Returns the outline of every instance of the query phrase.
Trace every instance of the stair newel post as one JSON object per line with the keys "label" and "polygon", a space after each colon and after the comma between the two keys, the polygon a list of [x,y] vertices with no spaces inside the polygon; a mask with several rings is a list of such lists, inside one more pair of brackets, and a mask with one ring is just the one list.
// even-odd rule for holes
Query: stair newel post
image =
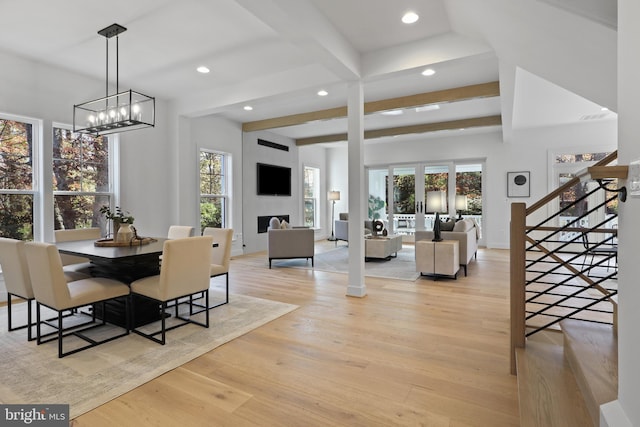
{"label": "stair newel post", "polygon": [[526,234],[526,203],[511,203],[511,210],[510,237],[510,316],[511,320],[510,333],[510,354],[511,374],[516,375],[516,348],[523,348],[525,344],[525,286],[526,274],[525,270],[526,256],[525,252]]}

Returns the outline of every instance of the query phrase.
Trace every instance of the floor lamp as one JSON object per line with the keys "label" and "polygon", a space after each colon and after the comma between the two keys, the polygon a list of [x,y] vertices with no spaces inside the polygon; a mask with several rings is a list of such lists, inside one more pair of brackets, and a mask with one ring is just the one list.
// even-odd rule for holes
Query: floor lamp
{"label": "floor lamp", "polygon": [[337,240],[334,235],[334,228],[335,202],[339,200],[340,200],[340,191],[329,191],[328,194],[328,200],[332,201],[332,216],[331,223],[332,227],[331,236],[328,240],[333,241]]}

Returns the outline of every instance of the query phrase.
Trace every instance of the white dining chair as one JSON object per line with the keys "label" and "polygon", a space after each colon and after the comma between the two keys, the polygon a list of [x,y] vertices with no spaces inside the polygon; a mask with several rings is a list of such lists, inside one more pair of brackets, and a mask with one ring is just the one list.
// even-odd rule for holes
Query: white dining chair
{"label": "white dining chair", "polygon": [[194,235],[194,227],[190,226],[176,225],[170,225],[167,236],[170,239],[174,239],[190,237]]}
{"label": "white dining chair", "polygon": [[[23,241],[9,238],[0,238],[0,263],[7,291],[8,332],[27,328],[27,332],[28,342],[34,339],[32,335],[32,302],[34,299],[34,295],[25,254]],[[13,297],[19,298],[25,301],[27,305],[27,320],[26,324],[18,326],[13,326],[12,301]]]}
{"label": "white dining chair", "polygon": [[[60,254],[61,261],[68,281],[90,277],[90,269],[91,265],[88,258],[65,254]],[[54,230],[54,239],[56,243],[65,242],[85,240],[97,240],[101,238],[101,229],[97,227],[90,228],[68,229]]]}
{"label": "white dining chair", "polygon": [[207,307],[210,309],[222,305],[227,304],[229,300],[229,271],[233,233],[233,229],[227,228],[222,228],[206,227],[203,231],[203,236],[212,236],[214,244],[212,251],[210,271],[210,277],[212,278],[224,275],[225,279],[226,296],[224,301]]}
{"label": "white dining chair", "polygon": [[[210,274],[211,252],[213,241],[212,236],[199,236],[186,238],[165,240],[163,247],[163,262],[159,275],[147,277],[135,281],[130,284],[132,296],[139,296],[157,302],[160,307],[160,329],[154,332],[146,332],[144,328],[136,326],[135,311],[136,300],[133,298],[132,317],[133,332],[160,344],[164,345],[166,341],[166,332],[190,323],[209,328],[209,310],[205,310],[205,322],[198,322],[193,316],[185,317],[178,312],[182,304],[174,303],[180,299],[204,292],[206,300],[208,300]],[[171,326],[167,326],[167,309],[169,301],[173,303],[174,313]],[[191,305],[192,299],[188,297],[189,311],[193,311]]]}
{"label": "white dining chair", "polygon": [[[123,331],[98,340],[95,334],[88,336],[82,332],[107,324],[104,318],[100,321],[96,318],[95,306],[100,303],[104,314],[104,302],[122,297],[125,307],[125,311],[129,314],[129,287],[123,283],[116,280],[105,278],[88,278],[70,282],[66,281],[59,253],[55,245],[49,243],[29,242],[24,246],[36,304],[36,335],[37,343],[42,344],[52,339],[44,340],[44,336],[41,331],[41,307],[44,306],[57,312],[57,335],[53,338],[58,340],[58,354],[59,358],[108,342],[125,335],[129,334],[129,322],[128,315]],[[64,312],[70,310],[78,316],[88,316],[80,310],[75,310],[88,305],[93,305],[94,309],[89,321],[78,325],[73,324],[67,327],[63,324]],[[70,336],[74,336],[84,340],[87,344],[64,352],[63,339]]]}

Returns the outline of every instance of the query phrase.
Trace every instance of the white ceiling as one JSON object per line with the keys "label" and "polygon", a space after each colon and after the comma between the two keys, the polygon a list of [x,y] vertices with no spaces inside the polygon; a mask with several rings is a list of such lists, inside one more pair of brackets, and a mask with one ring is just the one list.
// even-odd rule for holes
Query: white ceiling
{"label": "white ceiling", "polygon": [[[495,20],[481,20],[485,13],[495,17],[508,12],[511,0],[484,0],[481,5],[472,0],[112,0],[105,2],[80,0],[0,0],[3,22],[0,26],[0,49],[105,81],[105,40],[97,31],[116,22],[129,29],[119,37],[120,89],[132,89],[173,102],[181,114],[196,116],[215,113],[240,123],[346,105],[346,92],[349,81],[363,81],[365,102],[498,80],[500,63],[508,54],[504,44],[494,42],[492,36],[500,32]],[[498,98],[449,103],[437,110],[418,113],[410,110],[399,116],[370,115],[366,120],[366,130],[499,114],[511,118],[516,126],[544,125],[544,119],[536,115],[534,121],[528,122],[531,112],[548,101],[539,97],[545,90],[529,90],[524,98],[514,96],[515,90],[528,89],[528,79],[544,86],[535,74],[519,73],[518,84],[501,85],[506,91]],[[555,0],[526,0],[535,13],[569,14],[579,17],[576,25],[612,27],[611,8],[603,8],[599,0],[586,0],[560,8]],[[333,120],[272,130],[296,138],[346,132],[346,120]],[[531,24],[521,25],[521,38],[530,41],[532,50],[546,24],[531,16]],[[592,112],[594,102],[576,102],[571,91],[554,105],[564,100],[577,111],[567,114],[567,121]],[[419,21],[411,25],[401,24],[400,17],[410,9],[421,15]],[[115,44],[111,38],[111,62],[110,81],[115,82]],[[208,75],[198,74],[194,68],[204,64],[212,70]],[[419,74],[427,66],[437,71],[436,76],[426,77]],[[318,89],[326,89],[330,95],[321,98],[316,95]],[[243,111],[244,104],[253,106],[253,111]],[[88,100],[80,93],[77,102]],[[492,45],[499,45],[499,56]]]}

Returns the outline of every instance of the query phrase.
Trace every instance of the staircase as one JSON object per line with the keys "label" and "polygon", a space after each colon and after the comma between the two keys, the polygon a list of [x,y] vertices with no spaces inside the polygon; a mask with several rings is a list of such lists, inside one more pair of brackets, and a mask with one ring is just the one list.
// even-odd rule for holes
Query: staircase
{"label": "staircase", "polygon": [[[609,225],[618,212],[610,206],[626,200],[626,188],[618,188],[615,179],[626,179],[629,167],[613,165],[617,158],[615,151],[569,180],[557,189],[530,206],[520,203],[511,204],[510,280],[511,318],[511,372],[518,377],[521,427],[598,427],[600,422],[600,405],[616,399],[618,386],[617,323],[618,290],[617,281],[617,227]],[[609,247],[606,253],[594,249]]]}
{"label": "staircase", "polygon": [[537,335],[528,339],[525,347],[516,349],[518,385],[521,427],[597,427],[599,423],[599,405],[616,399],[618,378],[617,363],[617,340],[612,326],[567,319],[561,322],[561,332],[546,332],[546,335]]}

